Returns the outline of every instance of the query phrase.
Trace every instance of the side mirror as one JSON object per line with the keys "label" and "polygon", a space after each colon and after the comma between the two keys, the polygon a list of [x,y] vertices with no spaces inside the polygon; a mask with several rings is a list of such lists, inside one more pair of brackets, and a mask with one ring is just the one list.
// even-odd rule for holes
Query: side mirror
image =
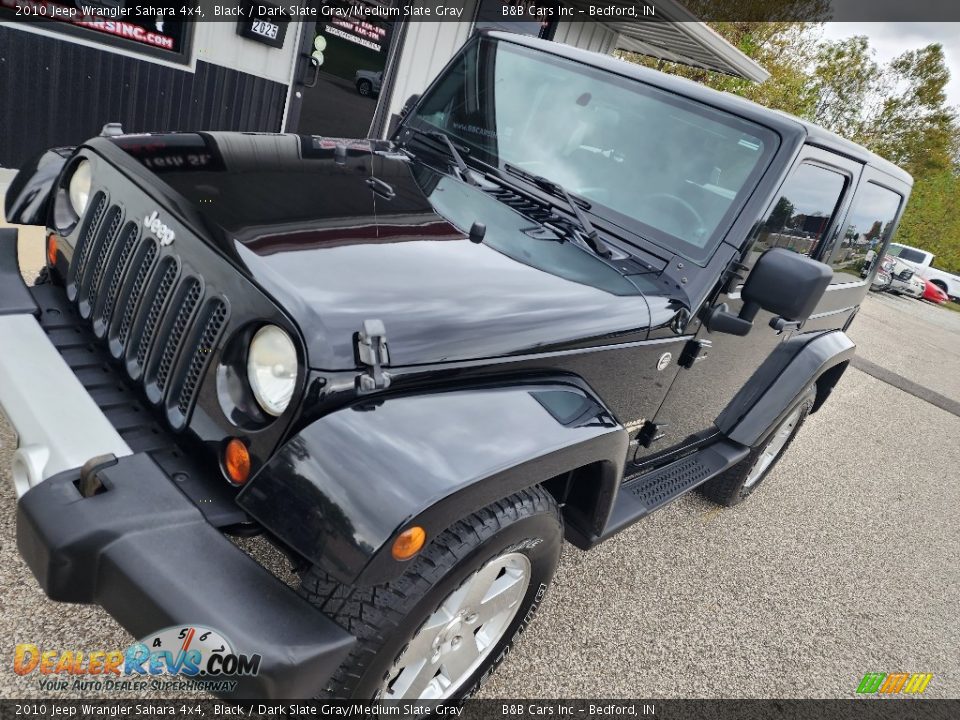
{"label": "side mirror", "polygon": [[738,316],[734,316],[723,306],[715,307],[704,320],[708,330],[740,335],[746,335],[752,327],[754,318],[761,309],[771,313],[775,316],[770,326],[782,331],[789,325],[799,326],[810,317],[831,281],[833,274],[829,267],[804,255],[781,248],[773,248],[764,253],[757,261],[750,273],[740,293],[744,303]]}
{"label": "side mirror", "polygon": [[781,248],[772,248],[760,257],[749,275],[741,293],[745,304],[741,316],[750,307],[754,317],[760,308],[791,322],[804,322],[810,317],[830,283],[833,273],[827,265],[800,254]]}

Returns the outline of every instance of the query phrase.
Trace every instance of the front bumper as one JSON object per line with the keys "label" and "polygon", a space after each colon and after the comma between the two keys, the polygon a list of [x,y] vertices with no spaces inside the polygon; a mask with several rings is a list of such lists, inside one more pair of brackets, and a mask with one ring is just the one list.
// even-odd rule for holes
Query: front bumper
{"label": "front bumper", "polygon": [[6,416],[16,432],[18,447],[14,453],[11,473],[17,495],[21,496],[31,487],[62,471],[81,466],[92,457],[111,454],[120,457],[130,455],[131,450],[107,419],[45,334],[37,320],[39,309],[23,282],[19,272],[16,230],[4,229],[0,231],[0,413]]}
{"label": "front bumper", "polygon": [[[27,443],[49,449],[35,482],[27,481],[17,507],[17,542],[21,553],[47,595],[57,601],[100,604],[132,635],[141,638],[170,626],[204,626],[219,631],[238,653],[262,656],[258,674],[215,679],[236,680],[237,686],[230,698],[301,698],[315,696],[348,653],[356,640],[244,553],[208,522],[204,514],[147,452],[132,453],[90,397],[40,328],[18,269],[15,231],[0,230],[0,327],[5,334],[0,349],[0,401],[17,434],[21,452]],[[80,466],[96,455],[114,455],[95,471],[102,490],[86,498],[80,491]],[[72,404],[65,407],[55,391],[68,392]],[[23,362],[16,356],[28,354],[33,362]],[[82,436],[87,447],[72,441]]]}

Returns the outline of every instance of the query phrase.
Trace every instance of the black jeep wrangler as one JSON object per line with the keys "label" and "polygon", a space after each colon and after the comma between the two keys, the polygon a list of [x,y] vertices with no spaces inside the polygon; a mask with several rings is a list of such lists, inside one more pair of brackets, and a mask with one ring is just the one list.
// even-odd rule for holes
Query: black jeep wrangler
{"label": "black jeep wrangler", "polygon": [[[76,148],[50,150],[18,174],[5,199],[10,221],[46,225],[48,266],[32,288],[20,281],[14,230],[4,230],[0,250],[0,404],[19,437],[11,474],[19,495],[17,535],[20,550],[47,594],[54,600],[100,604],[138,638],[170,626],[208,625],[244,652],[262,654],[259,674],[240,677],[235,697],[451,698],[470,694],[504,657],[545,596],[564,540],[587,550],[694,488],[721,505],[736,505],[757,489],[810,414],[824,404],[855,351],[846,334],[876,270],[860,275],[868,257],[882,256],[910,194],[911,177],[892,164],[815,126],[689,82],[558,44],[493,32],[474,36],[420,98],[411,100],[391,141],[220,132],[100,136]],[[299,592],[278,580],[227,537],[260,533],[288,556],[301,577]]]}

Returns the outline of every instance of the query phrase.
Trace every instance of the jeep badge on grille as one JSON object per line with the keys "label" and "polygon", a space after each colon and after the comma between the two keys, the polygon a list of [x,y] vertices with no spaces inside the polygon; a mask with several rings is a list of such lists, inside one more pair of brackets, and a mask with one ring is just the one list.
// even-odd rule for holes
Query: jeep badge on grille
{"label": "jeep badge on grille", "polygon": [[158,238],[160,246],[166,246],[172,244],[175,238],[175,232],[158,218],[158,211],[154,210],[150,215],[144,217],[143,224],[144,229],[154,234]]}

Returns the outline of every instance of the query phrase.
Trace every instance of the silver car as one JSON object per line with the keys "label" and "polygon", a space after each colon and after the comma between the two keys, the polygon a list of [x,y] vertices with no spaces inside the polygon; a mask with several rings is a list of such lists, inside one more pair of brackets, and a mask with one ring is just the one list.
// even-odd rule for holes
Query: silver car
{"label": "silver car", "polygon": [[381,71],[358,70],[355,74],[355,85],[359,94],[363,96],[367,97],[379,94],[381,87],[383,72]]}

